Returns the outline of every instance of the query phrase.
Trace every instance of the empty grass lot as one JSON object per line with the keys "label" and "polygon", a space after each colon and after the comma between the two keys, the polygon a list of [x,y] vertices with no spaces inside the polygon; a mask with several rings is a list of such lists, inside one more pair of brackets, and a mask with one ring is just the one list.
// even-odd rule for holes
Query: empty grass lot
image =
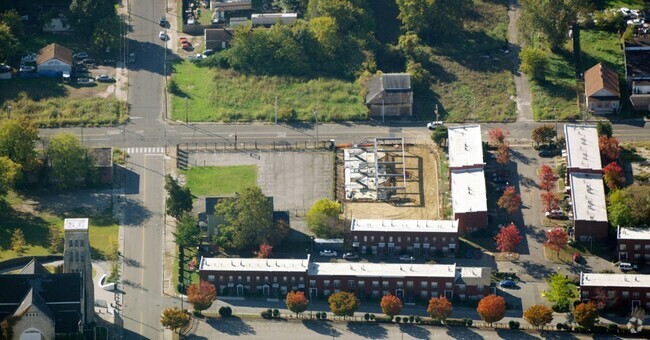
{"label": "empty grass lot", "polygon": [[278,96],[278,120],[283,121],[291,120],[306,121],[314,121],[313,112],[317,109],[319,122],[366,119],[367,111],[360,93],[360,88],[357,83],[325,78],[308,80],[288,77],[242,75],[235,71],[227,69],[200,67],[189,61],[174,63],[172,80],[179,86],[172,97],[172,119],[185,121],[187,113],[188,120],[196,122],[273,121],[275,96]]}
{"label": "empty grass lot", "polygon": [[[112,243],[118,241],[118,226],[112,217],[110,208],[105,212],[91,216],[79,210],[65,212],[65,216],[56,215],[46,212],[27,212],[17,208],[25,204],[21,196],[11,192],[4,200],[0,201],[0,260],[20,256],[49,255],[49,233],[51,229],[59,228],[63,237],[63,218],[89,217],[89,229],[91,250],[93,259],[104,259],[109,253]],[[11,235],[15,228],[22,228],[28,246],[24,247],[24,252],[20,255],[11,250]]]}
{"label": "empty grass lot", "polygon": [[225,195],[244,190],[246,188],[256,185],[257,175],[257,168],[254,164],[244,166],[204,167],[194,167],[184,172],[187,179],[187,185],[194,196],[206,196]]}

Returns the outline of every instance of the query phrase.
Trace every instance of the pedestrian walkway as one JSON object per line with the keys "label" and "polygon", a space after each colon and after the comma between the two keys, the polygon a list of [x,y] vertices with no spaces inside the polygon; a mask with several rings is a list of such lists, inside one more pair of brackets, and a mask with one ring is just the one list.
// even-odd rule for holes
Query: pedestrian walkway
{"label": "pedestrian walkway", "polygon": [[164,147],[129,147],[131,148],[127,148],[123,149],[128,153],[126,154],[164,154]]}

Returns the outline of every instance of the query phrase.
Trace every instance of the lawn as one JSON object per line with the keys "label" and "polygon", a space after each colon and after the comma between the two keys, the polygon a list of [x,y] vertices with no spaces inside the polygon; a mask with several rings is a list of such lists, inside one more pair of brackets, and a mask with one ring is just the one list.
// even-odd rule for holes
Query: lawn
{"label": "lawn", "polygon": [[244,75],[232,70],[202,67],[188,61],[173,63],[173,82],[179,86],[172,96],[172,119],[183,121],[187,120],[197,122],[274,121],[275,97],[278,97],[278,120],[283,121],[293,120],[304,121],[314,121],[313,112],[317,110],[319,122],[329,121],[360,120],[367,118],[367,111],[361,93],[360,86],[354,82],[323,78],[306,80],[301,78],[266,76],[256,76]]}
{"label": "lawn", "polygon": [[257,175],[257,168],[254,164],[245,166],[203,167],[193,167],[184,172],[187,179],[187,185],[194,196],[208,196],[225,195],[244,190],[246,188],[256,185]]}
{"label": "lawn", "polygon": [[63,218],[89,217],[91,250],[93,259],[103,259],[109,254],[112,244],[118,241],[119,228],[116,222],[112,217],[110,208],[100,214],[90,215],[81,210],[68,211],[64,217],[45,212],[27,213],[16,208],[24,204],[23,198],[15,193],[10,192],[7,198],[0,201],[0,238],[0,260],[20,256],[11,249],[11,234],[15,228],[22,228],[27,244],[21,256],[50,255],[48,234],[52,228],[59,228],[63,233]]}
{"label": "lawn", "polygon": [[[496,1],[476,0],[473,5],[472,13],[465,22],[465,31],[458,34],[464,36],[449,44],[435,48],[435,55],[430,59],[434,66],[429,69],[435,81],[432,87],[436,97],[443,106],[444,120],[458,122],[474,120],[483,121],[501,121],[514,119],[516,115],[515,103],[510,99],[515,93],[512,70],[512,55],[498,50],[503,47],[507,34],[508,21],[507,10],[507,1]],[[416,112],[421,119],[433,119],[433,99],[426,96],[416,97]]]}
{"label": "lawn", "polygon": [[596,8],[600,9],[611,8],[615,8],[626,7],[632,9],[640,9],[644,8],[644,0],[596,0],[594,1]]}

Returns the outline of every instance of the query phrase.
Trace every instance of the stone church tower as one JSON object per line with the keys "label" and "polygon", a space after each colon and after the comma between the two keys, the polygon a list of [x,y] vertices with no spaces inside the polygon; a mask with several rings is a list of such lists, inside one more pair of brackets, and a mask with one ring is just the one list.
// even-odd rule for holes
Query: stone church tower
{"label": "stone church tower", "polygon": [[64,273],[82,273],[84,292],[83,296],[84,300],[84,305],[82,309],[84,314],[84,323],[88,325],[94,322],[94,284],[92,278],[91,254],[89,240],[88,218],[73,218],[71,219],[65,219],[64,224],[65,239],[64,254]]}

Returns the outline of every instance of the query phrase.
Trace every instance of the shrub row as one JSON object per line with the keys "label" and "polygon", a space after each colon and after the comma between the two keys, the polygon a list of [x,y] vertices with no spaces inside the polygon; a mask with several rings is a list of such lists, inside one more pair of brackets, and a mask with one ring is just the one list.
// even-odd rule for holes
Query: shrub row
{"label": "shrub row", "polygon": [[274,318],[278,318],[280,317],[280,313],[278,309],[270,309],[270,308],[265,311],[263,311],[260,313],[263,318],[267,319]]}
{"label": "shrub row", "polygon": [[219,308],[218,312],[221,317],[229,317],[232,315],[232,311],[231,307],[227,306],[225,306],[220,308]]}

